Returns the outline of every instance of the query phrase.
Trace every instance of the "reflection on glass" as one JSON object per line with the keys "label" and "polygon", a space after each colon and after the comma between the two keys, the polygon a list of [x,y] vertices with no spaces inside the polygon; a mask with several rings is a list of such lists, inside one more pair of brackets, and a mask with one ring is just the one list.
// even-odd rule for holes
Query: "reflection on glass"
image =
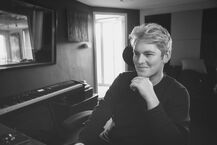
{"label": "reflection on glass", "polygon": [[23,15],[16,14],[0,10],[0,60],[0,65],[14,64],[22,62],[29,62],[33,61],[33,55],[30,38],[28,24],[27,16]]}
{"label": "reflection on glass", "polygon": [[18,0],[4,0],[0,5],[0,71],[7,69],[25,67],[29,66],[50,65],[55,64],[56,60],[56,44],[55,46],[56,41],[55,36],[56,26],[55,24],[56,20],[55,11],[41,6],[25,2]]}

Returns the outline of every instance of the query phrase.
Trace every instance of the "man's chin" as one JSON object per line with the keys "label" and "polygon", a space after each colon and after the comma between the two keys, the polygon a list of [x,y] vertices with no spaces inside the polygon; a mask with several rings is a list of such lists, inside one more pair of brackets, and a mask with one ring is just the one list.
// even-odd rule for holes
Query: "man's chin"
{"label": "man's chin", "polygon": [[137,75],[141,77],[148,77],[149,79],[149,75],[145,72],[141,72],[137,71]]}

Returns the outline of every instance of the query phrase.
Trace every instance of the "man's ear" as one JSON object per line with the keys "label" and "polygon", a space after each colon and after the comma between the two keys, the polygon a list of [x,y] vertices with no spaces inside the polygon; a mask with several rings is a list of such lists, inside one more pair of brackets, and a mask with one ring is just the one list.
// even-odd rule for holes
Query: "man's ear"
{"label": "man's ear", "polygon": [[163,57],[163,62],[166,63],[170,60],[171,56],[171,51],[169,50],[167,51],[166,51]]}

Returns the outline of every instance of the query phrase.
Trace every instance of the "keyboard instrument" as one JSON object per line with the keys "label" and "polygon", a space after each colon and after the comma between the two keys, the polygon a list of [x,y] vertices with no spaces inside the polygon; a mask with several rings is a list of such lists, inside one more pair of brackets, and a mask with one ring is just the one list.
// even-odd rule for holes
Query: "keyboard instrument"
{"label": "keyboard instrument", "polygon": [[41,88],[38,89],[25,92],[22,93],[17,95],[4,97],[0,99],[0,115],[7,113],[12,111],[38,102],[44,100],[48,99],[53,97],[64,93],[70,91],[75,90],[80,88],[85,87],[85,83],[72,80],[68,81],[67,81],[59,83]]}

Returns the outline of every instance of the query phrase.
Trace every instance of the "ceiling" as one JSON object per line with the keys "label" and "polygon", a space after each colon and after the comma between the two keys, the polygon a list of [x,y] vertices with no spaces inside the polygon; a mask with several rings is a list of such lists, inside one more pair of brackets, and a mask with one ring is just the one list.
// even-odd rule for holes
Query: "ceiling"
{"label": "ceiling", "polygon": [[90,6],[103,7],[121,8],[132,9],[136,9],[143,10],[160,8],[173,7],[179,6],[181,5],[185,6],[190,5],[198,5],[205,6],[209,5],[211,8],[214,4],[216,7],[217,3],[217,0],[76,0],[78,1],[85,4]]}

